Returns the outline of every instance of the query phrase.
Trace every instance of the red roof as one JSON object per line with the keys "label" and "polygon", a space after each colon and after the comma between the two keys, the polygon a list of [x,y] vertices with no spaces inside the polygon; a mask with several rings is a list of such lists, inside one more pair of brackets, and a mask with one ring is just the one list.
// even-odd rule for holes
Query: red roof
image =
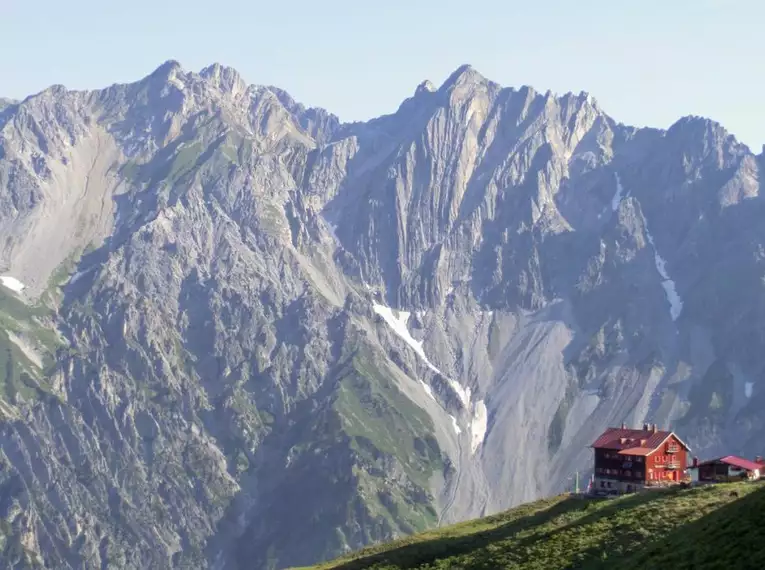
{"label": "red roof", "polygon": [[719,462],[745,470],[752,471],[763,469],[763,465],[746,459],[731,455],[716,459],[710,460],[700,463],[700,465],[707,465]]}
{"label": "red roof", "polygon": [[[660,431],[613,428],[608,428],[590,447],[602,449],[617,450],[626,455],[647,455],[655,450],[668,438],[674,434],[668,431]],[[677,438],[681,445],[688,449],[686,444]]]}
{"label": "red roof", "polygon": [[619,451],[619,454],[625,455],[642,456],[647,456],[655,450],[650,448],[644,447],[636,447],[632,448],[626,449]]}

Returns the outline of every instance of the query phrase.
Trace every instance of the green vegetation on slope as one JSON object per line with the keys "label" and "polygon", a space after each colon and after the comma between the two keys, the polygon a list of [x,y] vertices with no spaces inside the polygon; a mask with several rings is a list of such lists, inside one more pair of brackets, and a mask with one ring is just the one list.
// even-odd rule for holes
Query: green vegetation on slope
{"label": "green vegetation on slope", "polygon": [[[13,293],[0,286],[0,399],[15,404],[20,397],[26,400],[36,399],[41,395],[50,394],[50,389],[44,379],[60,343],[58,336],[51,326],[44,322],[50,315],[50,310],[40,305],[28,306]],[[6,414],[0,405],[0,418]]]}
{"label": "green vegetation on slope", "polygon": [[316,570],[355,570],[369,568],[380,570],[532,569],[549,570],[569,568],[586,569],[618,568],[622,570],[664,568],[710,569],[715,568],[756,568],[765,563],[765,484],[737,483],[684,490],[679,488],[655,491],[612,499],[586,499],[563,495],[521,506],[501,514],[410,537],[390,544],[369,548],[334,562],[318,566]]}
{"label": "green vegetation on slope", "polygon": [[[424,411],[410,401],[374,363],[369,352],[361,350],[352,357],[339,373],[337,395],[334,406],[342,423],[343,430],[351,439],[351,446],[363,468],[355,470],[360,492],[373,516],[382,518],[391,530],[407,534],[425,529],[434,525],[437,518],[429,491],[429,480],[434,472],[443,468],[441,454],[434,436],[432,423]],[[401,485],[389,485],[381,475],[386,472]]]}

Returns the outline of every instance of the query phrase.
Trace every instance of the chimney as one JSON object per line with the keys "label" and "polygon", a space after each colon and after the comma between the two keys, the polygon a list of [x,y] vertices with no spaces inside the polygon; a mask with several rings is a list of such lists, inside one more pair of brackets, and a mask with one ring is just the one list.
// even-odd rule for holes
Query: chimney
{"label": "chimney", "polygon": [[699,460],[698,457],[693,457],[692,466],[694,467],[698,467]]}
{"label": "chimney", "polygon": [[756,463],[761,464],[765,464],[765,461],[763,461],[763,457],[761,456],[756,456],[754,460],[755,462]]}
{"label": "chimney", "polygon": [[653,423],[655,424],[652,424],[651,431],[655,433],[657,432],[657,424]]}
{"label": "chimney", "polygon": [[649,431],[649,425],[648,423],[644,423],[643,426],[643,431]]}
{"label": "chimney", "polygon": [[625,422],[622,422],[621,427],[622,430],[626,430],[627,428],[627,426]]}

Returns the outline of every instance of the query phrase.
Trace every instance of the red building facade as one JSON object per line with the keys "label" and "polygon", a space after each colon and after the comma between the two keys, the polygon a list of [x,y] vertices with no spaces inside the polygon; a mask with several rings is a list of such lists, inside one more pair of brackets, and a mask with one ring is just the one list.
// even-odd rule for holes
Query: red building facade
{"label": "red building facade", "polygon": [[609,428],[593,443],[594,455],[594,492],[616,493],[631,492],[652,485],[676,484],[684,480],[688,461],[689,447],[673,432],[656,429],[656,425],[644,424],[643,429]]}
{"label": "red building facade", "polygon": [[674,433],[670,433],[668,438],[661,443],[658,448],[646,456],[646,481],[650,483],[652,481],[657,481],[680,482],[683,478],[688,465],[688,455],[689,449]]}

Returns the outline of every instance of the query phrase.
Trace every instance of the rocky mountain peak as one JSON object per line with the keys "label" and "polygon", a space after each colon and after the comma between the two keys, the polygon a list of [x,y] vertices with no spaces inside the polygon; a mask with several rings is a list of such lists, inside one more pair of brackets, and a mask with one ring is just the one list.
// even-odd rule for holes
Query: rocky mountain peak
{"label": "rocky mountain peak", "polygon": [[671,136],[681,135],[694,136],[714,136],[718,138],[726,138],[729,134],[722,125],[711,119],[696,115],[687,115],[679,119],[668,128],[667,134]]}
{"label": "rocky mountain peak", "polygon": [[218,63],[214,63],[200,71],[200,76],[206,79],[216,88],[235,97],[247,90],[247,85],[238,72],[234,68],[223,66]]}
{"label": "rocky mountain peak", "polygon": [[670,126],[666,133],[667,143],[675,148],[684,148],[687,156],[686,162],[700,164],[707,161],[716,168],[729,166],[751,152],[747,146],[741,143],[718,122],[701,116],[690,115],[680,119]]}
{"label": "rocky mountain peak", "polygon": [[454,71],[446,80],[442,85],[440,89],[443,91],[448,91],[466,85],[475,85],[483,83],[488,83],[488,80],[469,64],[463,64]]}
{"label": "rocky mountain peak", "polygon": [[172,78],[176,75],[184,72],[180,63],[176,60],[171,59],[166,61],[156,68],[148,77],[161,80],[168,80]]}
{"label": "rocky mountain peak", "polygon": [[415,96],[427,93],[432,93],[438,90],[431,81],[425,80],[418,85],[415,91]]}

